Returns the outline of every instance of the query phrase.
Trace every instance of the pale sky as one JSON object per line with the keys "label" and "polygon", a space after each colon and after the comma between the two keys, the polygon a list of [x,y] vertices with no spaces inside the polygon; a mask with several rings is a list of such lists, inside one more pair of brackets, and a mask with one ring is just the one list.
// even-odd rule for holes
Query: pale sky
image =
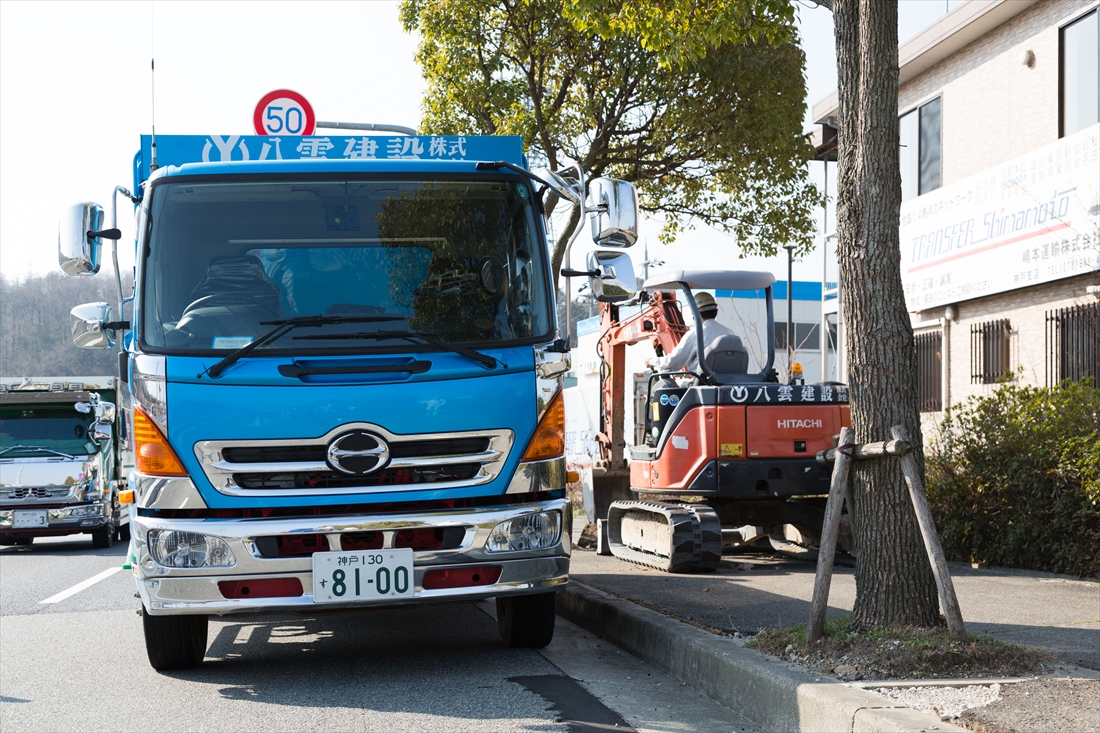
{"label": "pale sky", "polygon": [[[56,270],[57,220],[65,206],[91,200],[108,207],[114,185],[132,186],[131,163],[142,133],[148,133],[152,119],[149,58],[156,56],[155,117],[157,134],[252,134],[252,111],[264,93],[286,87],[306,95],[320,120],[418,125],[424,84],[414,58],[418,38],[402,31],[395,2],[24,2],[1,0],[0,15],[0,276],[17,279]],[[769,269],[785,280],[786,258],[738,260],[735,239],[705,227],[685,234],[671,247],[656,244],[657,223],[646,223],[641,234],[650,241],[650,257],[664,259],[669,266]],[[831,13],[799,5],[800,27],[807,56],[808,106],[827,95],[837,85]],[[901,0],[899,25],[902,42],[958,4],[960,0]],[[132,267],[133,207],[119,200],[120,265]],[[795,266],[795,279],[821,280],[823,259],[817,252]],[[572,261],[579,265],[587,248],[582,236]],[[636,265],[643,260],[642,242],[630,251]],[[822,164],[814,164],[809,174],[821,183]],[[830,168],[830,194],[835,183],[835,167]],[[106,264],[99,277],[111,275]]]}

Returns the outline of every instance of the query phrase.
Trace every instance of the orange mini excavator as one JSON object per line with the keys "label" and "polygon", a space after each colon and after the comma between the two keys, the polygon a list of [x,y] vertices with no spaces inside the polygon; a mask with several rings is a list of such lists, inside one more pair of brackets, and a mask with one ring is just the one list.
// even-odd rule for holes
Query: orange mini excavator
{"label": "orange mini excavator", "polygon": [[[602,524],[598,547],[623,559],[671,572],[714,569],[720,560],[723,543],[743,544],[786,533],[793,526],[805,543],[818,541],[832,469],[816,462],[816,452],[834,447],[834,436],[850,422],[846,385],[832,381],[807,385],[799,378],[780,384],[772,368],[775,354],[772,286],[776,278],[767,272],[678,270],[663,273],[646,281],[635,302],[641,310],[620,319],[621,304],[601,304],[600,354],[602,407],[600,433],[601,459],[594,468],[591,492],[586,492],[586,510]],[[767,316],[767,358],[760,372],[749,373],[749,355],[738,336],[723,336],[705,348],[701,328],[695,331],[700,359],[697,372],[650,372],[633,378],[635,406],[634,446],[627,446],[623,427],[626,391],[625,348],[648,339],[659,355],[670,351],[688,331],[675,293],[680,290],[697,323],[701,323],[691,289],[764,291]]]}

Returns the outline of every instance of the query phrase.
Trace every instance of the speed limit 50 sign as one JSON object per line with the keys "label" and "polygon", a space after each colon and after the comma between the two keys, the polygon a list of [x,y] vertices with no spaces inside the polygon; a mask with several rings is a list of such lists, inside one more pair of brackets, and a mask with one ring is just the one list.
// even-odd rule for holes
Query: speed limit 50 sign
{"label": "speed limit 50 sign", "polygon": [[259,101],[254,112],[254,125],[257,135],[313,135],[315,128],[315,117],[313,109],[303,95],[290,90],[281,89],[270,92]]}

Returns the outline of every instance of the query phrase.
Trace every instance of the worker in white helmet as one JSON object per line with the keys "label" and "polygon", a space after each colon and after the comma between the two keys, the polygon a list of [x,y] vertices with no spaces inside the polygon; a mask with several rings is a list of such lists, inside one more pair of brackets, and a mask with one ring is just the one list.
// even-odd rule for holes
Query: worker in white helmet
{"label": "worker in white helmet", "polygon": [[[671,353],[647,360],[645,365],[661,372],[677,371],[687,367],[689,371],[697,371],[698,367],[696,331],[694,326],[681,339]],[[694,298],[702,323],[704,342],[704,349],[720,337],[726,335],[734,335],[730,329],[715,320],[718,313],[718,306],[713,296],[706,292],[697,292]]]}

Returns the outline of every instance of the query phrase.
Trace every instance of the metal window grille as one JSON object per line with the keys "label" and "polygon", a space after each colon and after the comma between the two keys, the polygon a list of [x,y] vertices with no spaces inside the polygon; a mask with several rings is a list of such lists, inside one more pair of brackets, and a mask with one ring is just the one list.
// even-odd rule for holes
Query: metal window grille
{"label": "metal window grille", "polygon": [[1094,387],[1100,386],[1100,302],[1086,305],[1046,311],[1046,343],[1047,365],[1046,372],[1047,386],[1054,386],[1065,379],[1079,380],[1086,377],[1092,377]]}
{"label": "metal window grille", "polygon": [[938,411],[942,410],[942,351],[943,341],[942,332],[937,331],[915,335],[915,342],[917,357],[918,398],[919,410],[923,412]]}
{"label": "metal window grille", "polygon": [[971,325],[971,383],[988,384],[995,383],[1011,375],[1010,358],[1010,338],[1011,328],[1009,320],[1002,319]]}

